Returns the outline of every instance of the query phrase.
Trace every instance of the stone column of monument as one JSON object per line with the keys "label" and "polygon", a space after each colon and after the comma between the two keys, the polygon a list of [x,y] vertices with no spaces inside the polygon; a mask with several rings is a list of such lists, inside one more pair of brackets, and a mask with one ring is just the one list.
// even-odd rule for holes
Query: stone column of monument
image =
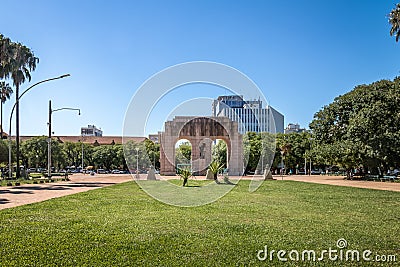
{"label": "stone column of monument", "polygon": [[198,137],[197,137],[188,138],[192,145],[191,157],[192,163],[192,172],[196,175],[201,175],[200,172],[201,171],[203,166],[201,165],[204,165],[202,161],[205,161],[200,158],[200,145],[201,139]]}
{"label": "stone column of monument", "polygon": [[242,139],[242,135],[237,132],[237,124],[236,122],[232,124],[232,128],[230,130],[230,141],[231,147],[229,165],[228,170],[229,168],[229,175],[233,175],[235,176],[242,175],[243,169],[243,150]]}
{"label": "stone column of monument", "polygon": [[175,143],[176,137],[172,136],[169,136],[163,133],[161,133],[159,138],[160,142],[160,161],[161,171],[160,169],[161,174],[166,175],[175,175],[176,173],[174,163],[175,165]]}

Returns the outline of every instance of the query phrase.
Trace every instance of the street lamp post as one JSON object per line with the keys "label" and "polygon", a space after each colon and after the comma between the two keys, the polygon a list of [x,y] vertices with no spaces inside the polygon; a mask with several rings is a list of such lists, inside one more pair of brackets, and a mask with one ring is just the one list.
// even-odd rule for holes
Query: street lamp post
{"label": "street lamp post", "polygon": [[139,170],[138,166],[139,166],[138,162],[139,156],[139,148],[137,147],[136,149],[137,153],[136,157],[137,155],[137,157],[136,176],[137,180],[139,177]]}
{"label": "street lamp post", "polygon": [[51,128],[52,122],[52,114],[57,111],[66,110],[78,111],[78,115],[80,115],[80,109],[76,108],[71,108],[67,107],[55,109],[53,110],[51,106],[51,100],[49,100],[49,120],[48,125],[49,129],[48,138],[48,177],[50,180],[51,176],[51,164],[52,166],[51,159],[51,140],[52,132]]}
{"label": "street lamp post", "polygon": [[[43,80],[36,83],[31,86],[24,91],[18,98],[14,104],[10,115],[9,124],[9,151],[9,177],[11,180],[12,176],[12,170],[11,163],[12,165],[11,154],[11,124],[13,113],[17,104],[24,94],[26,93],[34,87],[42,83],[54,80],[65,78],[70,76],[70,74],[65,74],[60,76]],[[17,165],[16,176],[18,179],[20,175],[19,164],[19,142],[17,142],[16,152],[17,154]],[[16,139],[19,139],[19,136],[16,136]]]}
{"label": "street lamp post", "polygon": [[263,161],[264,155],[264,143],[262,137],[261,138],[262,147],[261,152],[261,173],[263,176],[265,171],[264,168],[264,159]]}
{"label": "street lamp post", "polygon": [[283,169],[284,171],[283,166],[283,160],[284,152],[285,151],[281,150],[281,157],[282,155],[281,160],[281,180],[283,180]]}
{"label": "street lamp post", "polygon": [[81,152],[82,157],[82,161],[81,166],[82,168],[82,172],[84,172],[84,151],[83,138],[82,140],[82,144],[81,142],[82,148],[82,154]]}
{"label": "street lamp post", "polygon": [[313,138],[309,138],[310,144],[310,156],[309,169],[310,167],[309,175],[311,175],[312,167],[312,151],[311,153],[312,149],[312,144]]}

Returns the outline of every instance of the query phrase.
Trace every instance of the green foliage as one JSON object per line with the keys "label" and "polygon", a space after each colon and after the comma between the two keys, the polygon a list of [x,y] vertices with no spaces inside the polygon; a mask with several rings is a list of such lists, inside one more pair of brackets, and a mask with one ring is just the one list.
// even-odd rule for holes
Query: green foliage
{"label": "green foliage", "polygon": [[257,167],[261,153],[261,140],[260,135],[254,132],[247,132],[243,137],[244,148],[243,146],[244,153],[244,163],[246,167],[246,171],[254,171]]}
{"label": "green foliage", "polygon": [[[326,259],[322,262],[279,262],[275,254],[274,260],[261,262],[257,258],[257,252],[267,245],[269,250],[320,250],[336,247],[336,241],[340,238],[345,238],[349,244],[348,248],[362,250],[369,249],[381,255],[398,254],[400,226],[397,222],[400,212],[399,193],[395,192],[313,184],[288,181],[267,181],[254,193],[248,193],[249,181],[242,180],[230,193],[217,201],[201,207],[184,208],[165,205],[150,197],[133,182],[118,185],[0,211],[0,242],[1,246],[0,261],[2,266],[272,266],[350,266],[373,265],[377,263],[333,261]],[[396,266],[392,263],[379,263],[383,266]]]}
{"label": "green foliage", "polygon": [[219,162],[223,164],[223,168],[226,168],[227,166],[227,146],[224,140],[218,140],[218,142],[212,148],[212,160],[215,161]]}
{"label": "green foliage", "polygon": [[94,163],[97,168],[104,168],[109,170],[118,167],[120,167],[120,161],[118,157],[118,149],[122,149],[121,145],[101,145],[103,146],[98,146],[94,148],[93,153],[93,159]]}
{"label": "green foliage", "polygon": [[145,145],[147,154],[149,158],[149,160],[156,169],[159,169],[160,167],[159,158],[160,160],[160,144],[158,143],[156,143],[148,139],[147,139],[144,141]]}
{"label": "green foliage", "polygon": [[4,104],[10,97],[13,92],[13,91],[9,84],[3,81],[1,81],[0,84],[0,104]]}
{"label": "green foliage", "polygon": [[0,74],[0,78],[5,79],[11,77],[18,92],[19,85],[25,82],[26,78],[29,82],[31,79],[30,72],[36,70],[36,64],[40,61],[29,48],[20,43],[13,42],[8,38],[1,34],[0,35]]}
{"label": "green foliage", "polygon": [[[145,143],[137,143],[133,141],[130,141],[125,144],[123,148],[125,157],[126,157],[126,163],[128,164],[128,168],[131,170],[136,170],[137,160],[138,159],[139,164],[139,169],[145,169],[149,168],[152,164],[152,163],[148,154],[147,155],[147,151]],[[122,156],[120,152],[120,157]]]}
{"label": "green foliage", "polygon": [[276,139],[276,135],[269,133],[263,133],[247,132],[243,137],[244,164],[246,167],[246,172],[250,171],[254,171],[257,169],[260,171],[266,168],[270,168],[272,166],[266,166],[273,161],[275,155]]}
{"label": "green foliage", "polygon": [[183,183],[182,187],[183,186],[187,185],[187,182],[190,177],[192,177],[192,173],[190,169],[188,168],[182,168],[181,170],[180,168],[178,175],[179,173],[179,176],[183,179]]}
{"label": "green foliage", "polygon": [[186,141],[179,144],[180,145],[176,148],[175,157],[175,163],[176,165],[181,164],[191,164],[191,153],[192,147],[190,143],[191,142]]}
{"label": "green foliage", "polygon": [[391,36],[395,35],[396,39],[396,41],[397,43],[400,37],[400,4],[398,3],[395,8],[391,11],[388,17],[389,17],[389,22],[391,26],[390,32],[390,36]]}
{"label": "green foliage", "polygon": [[[27,167],[36,167],[47,168],[48,154],[48,137],[44,136],[37,136],[39,137],[34,137],[25,141],[21,145],[21,152],[23,161]],[[62,145],[56,140],[52,139],[51,143],[52,161],[52,165],[60,168],[60,167],[64,166],[65,162],[65,155],[62,149]]]}
{"label": "green foliage", "polygon": [[213,173],[215,181],[217,178],[218,173],[222,171],[224,168],[224,164],[221,162],[216,161],[212,161],[209,166],[208,169],[211,173]]}
{"label": "green foliage", "polygon": [[70,166],[77,166],[81,165],[82,148],[82,144],[80,143],[65,142],[63,145],[63,152],[64,150],[66,156],[65,160],[67,165]]}
{"label": "green foliage", "polygon": [[3,131],[4,133],[3,124],[3,105],[10,97],[13,92],[13,91],[9,84],[3,81],[0,81],[0,139],[3,139]]}
{"label": "green foliage", "polygon": [[[127,168],[123,146],[118,144],[112,145],[108,145],[96,146],[89,144],[66,142],[61,144],[56,140],[52,138],[52,158],[53,166],[60,168],[64,168],[68,166],[81,166],[82,162],[82,148],[84,157],[84,166],[94,166],[97,168],[103,168],[111,170],[116,168],[123,169]],[[31,138],[21,143],[22,159],[27,168],[34,167],[38,167],[47,168],[47,142],[48,138],[45,136]],[[139,143],[129,142],[126,146],[127,156],[132,163],[131,169],[136,169],[136,161],[137,147],[139,150],[139,169],[145,169],[150,167],[150,158],[158,162],[159,156],[159,145],[154,145],[147,143]],[[0,140],[0,152],[5,152],[0,154],[0,162],[8,162],[8,146],[4,140]],[[15,145],[13,142],[13,150],[15,150]]]}
{"label": "green foliage", "polygon": [[325,107],[314,115],[314,119],[310,125],[314,136],[317,149],[313,150],[321,157],[325,157],[328,162],[340,164],[345,167],[354,167],[360,165],[371,168],[392,166],[400,164],[400,79],[396,77],[395,81],[383,80],[367,85],[361,85],[357,86],[351,91],[342,96],[337,97],[334,102]]}
{"label": "green foliage", "polygon": [[282,151],[283,153],[283,159],[286,169],[298,169],[304,166],[304,160],[306,156],[308,158],[313,157],[314,161],[316,159],[314,154],[310,153],[311,145],[312,138],[310,133],[306,132],[300,133],[292,133],[286,134],[278,133],[276,137],[276,143],[277,141],[275,156],[274,167],[277,167],[280,163],[282,159]]}
{"label": "green foliage", "polygon": [[0,162],[4,162],[2,163],[8,162],[8,143],[7,143],[8,141],[0,139]]}

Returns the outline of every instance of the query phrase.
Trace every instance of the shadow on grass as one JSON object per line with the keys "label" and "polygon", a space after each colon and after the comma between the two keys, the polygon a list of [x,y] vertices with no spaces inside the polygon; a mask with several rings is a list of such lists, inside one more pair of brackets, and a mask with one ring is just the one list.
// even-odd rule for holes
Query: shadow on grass
{"label": "shadow on grass", "polygon": [[59,185],[55,184],[51,186],[58,187],[101,187],[111,185],[117,184],[115,183],[91,182],[78,182],[77,183],[65,184],[61,184]]}
{"label": "shadow on grass", "polygon": [[44,190],[51,191],[71,190],[74,188],[99,188],[110,185],[114,185],[116,183],[111,183],[91,182],[85,182],[81,183],[61,184],[51,184],[47,183],[42,186],[37,185],[33,186],[28,186],[24,185],[16,187],[12,187],[11,189],[6,189],[0,190],[0,194],[34,194],[34,191],[46,191]]}

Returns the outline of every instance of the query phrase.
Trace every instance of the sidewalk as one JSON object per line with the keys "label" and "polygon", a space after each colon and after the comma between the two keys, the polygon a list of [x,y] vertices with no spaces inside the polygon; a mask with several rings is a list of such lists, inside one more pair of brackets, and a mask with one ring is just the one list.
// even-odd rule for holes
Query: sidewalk
{"label": "sidewalk", "polygon": [[[333,185],[342,186],[346,186],[371,189],[384,190],[395,191],[400,192],[400,182],[379,182],[375,181],[353,180],[345,180],[343,176],[337,176],[315,175],[292,175],[288,176],[283,176],[283,180],[288,180],[315,183]],[[274,179],[281,180],[281,176],[274,175]]]}
{"label": "sidewalk", "polygon": [[107,175],[97,174],[94,176],[78,174],[75,174],[69,177],[71,181],[65,182],[50,183],[40,184],[25,184],[20,186],[6,187],[0,187],[0,210],[27,204],[44,201],[45,200],[83,192],[132,180],[131,175]]}

